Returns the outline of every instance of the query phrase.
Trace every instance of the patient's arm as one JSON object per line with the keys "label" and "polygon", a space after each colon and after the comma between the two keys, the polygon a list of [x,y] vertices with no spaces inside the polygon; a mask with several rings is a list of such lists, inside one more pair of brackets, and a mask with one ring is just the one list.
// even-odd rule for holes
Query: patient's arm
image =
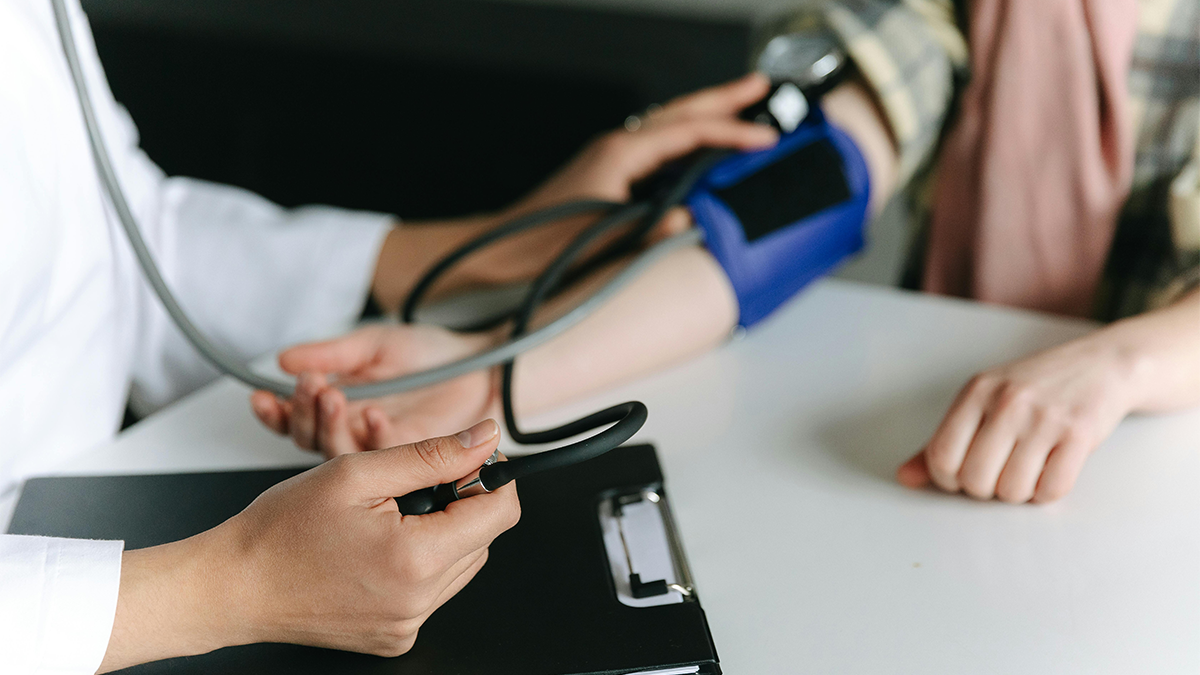
{"label": "patient's arm", "polygon": [[[280,356],[281,367],[292,373],[320,373],[303,378],[295,396],[284,402],[265,392],[256,392],[251,402],[259,419],[280,433],[291,434],[298,444],[330,455],[388,446],[445,432],[486,416],[498,416],[498,378],[491,372],[473,373],[423,390],[364,402],[347,402],[336,388],[328,387],[325,374],[355,381],[376,380],[422,369],[480,349],[497,336],[465,336],[426,327],[371,327],[337,340],[292,348]],[[707,251],[696,246],[668,256],[581,324],[517,360],[514,397],[518,415],[534,413],[701,354],[724,341],[739,317],[735,297],[721,268]],[[872,184],[871,211],[877,213],[890,195],[896,171],[896,156],[889,133],[868,90],[854,80],[827,94],[823,106],[831,120],[854,137],[869,166]],[[613,270],[597,274],[544,308],[538,317],[552,316],[594,290]],[[672,218],[687,217],[680,208]]]}
{"label": "patient's arm", "polygon": [[[368,401],[348,402],[338,389],[328,385],[327,374],[346,382],[374,381],[433,366],[482,349],[505,337],[502,332],[486,336],[460,334],[434,327],[372,325],[333,340],[294,347],[280,355],[282,368],[301,375],[296,393],[287,401],[256,391],[251,400],[258,418],[280,433],[290,434],[298,445],[331,455],[386,447],[425,437],[426,432],[499,415],[499,377],[494,370],[474,372],[434,386]],[[671,254],[570,331],[516,359],[514,402],[519,416],[534,413],[697,355],[722,342],[736,321],[737,313],[733,291],[713,258],[697,247]],[[539,320],[556,314],[610,276],[616,265],[557,298],[540,312]]]}
{"label": "patient's arm", "polygon": [[[514,399],[520,413],[536,412],[697,356],[724,341],[738,320],[737,302],[729,282],[716,260],[704,248],[697,247],[675,252],[573,330],[520,358],[514,379]],[[876,215],[892,192],[897,160],[888,131],[867,89],[854,80],[832,91],[823,101],[823,107],[833,122],[853,136],[868,164],[872,180],[871,213]],[[582,287],[558,300],[557,305],[571,307],[601,284],[602,279],[595,277]],[[553,315],[560,311],[553,303],[543,314]]]}

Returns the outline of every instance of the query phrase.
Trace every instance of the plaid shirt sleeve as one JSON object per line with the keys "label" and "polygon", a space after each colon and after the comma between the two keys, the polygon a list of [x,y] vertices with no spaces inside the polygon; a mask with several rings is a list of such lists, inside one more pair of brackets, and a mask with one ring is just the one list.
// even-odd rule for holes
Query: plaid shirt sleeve
{"label": "plaid shirt sleeve", "polygon": [[1129,196],[1122,210],[1095,307],[1095,317],[1110,321],[1168,304],[1200,285],[1200,180],[1197,161],[1200,156],[1200,0],[1139,0],[1139,26],[1128,81],[1136,138],[1134,174]]}
{"label": "plaid shirt sleeve", "polygon": [[818,25],[825,25],[838,36],[844,48],[875,95],[885,116],[899,153],[899,177],[902,185],[931,159],[955,93],[955,77],[965,69],[967,52],[964,39],[956,24],[952,0],[832,0],[810,4],[777,21],[768,28],[770,36]]}

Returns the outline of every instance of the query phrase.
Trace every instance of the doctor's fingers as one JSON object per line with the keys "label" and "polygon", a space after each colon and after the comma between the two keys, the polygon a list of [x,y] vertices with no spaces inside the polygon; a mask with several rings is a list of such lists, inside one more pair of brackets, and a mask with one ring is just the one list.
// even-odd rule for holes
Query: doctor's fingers
{"label": "doctor's fingers", "polygon": [[[392,657],[407,653],[417,641],[419,631],[434,612],[464,587],[478,572],[486,561],[488,553],[485,549],[461,561],[448,574],[426,578],[422,576],[427,570],[416,570],[404,567],[401,559],[397,560],[403,566],[393,570],[395,575],[393,593],[377,598],[383,603],[383,607],[373,604],[360,605],[356,608],[368,621],[358,627],[362,632],[360,636],[347,635],[344,642],[336,645],[340,648]],[[382,626],[371,620],[381,614],[386,617]],[[379,628],[384,628],[384,641],[379,643]],[[397,609],[404,618],[397,618]]]}
{"label": "doctor's fingers", "polygon": [[520,518],[521,512],[516,486],[511,483],[487,493],[476,495],[450,503],[445,510],[417,516],[403,516],[404,541],[397,544],[402,547],[423,551],[421,560],[432,569],[444,570],[475,551],[489,547],[496,537],[516,525]]}
{"label": "doctor's fingers", "polygon": [[652,122],[707,117],[735,116],[747,107],[757,102],[767,95],[770,89],[769,79],[761,73],[751,73],[739,79],[682,96],[669,102],[656,114],[652,115]]}
{"label": "doctor's fingers", "polygon": [[386,343],[387,332],[383,326],[367,326],[340,337],[324,341],[296,345],[282,352],[279,357],[279,365],[285,372],[296,374],[307,372],[315,372],[341,374],[354,372],[374,362]]}
{"label": "doctor's fingers", "polygon": [[404,622],[410,632],[395,653],[403,654],[410,650],[416,641],[419,630],[429,618],[436,611],[470,582],[487,561],[488,553],[486,548],[474,555],[464,559],[442,578],[439,583],[428,590],[429,595],[424,599],[425,609],[415,617]]}
{"label": "doctor's fingers", "polygon": [[489,551],[486,547],[476,551],[461,559],[445,573],[439,581],[437,595],[427,610],[419,619],[422,625],[432,614],[466,586],[485,565],[489,556]]}
{"label": "doctor's fingers", "polygon": [[665,164],[700,148],[707,147],[752,150],[772,146],[778,139],[778,133],[770,127],[742,121],[706,118],[653,126],[644,130],[611,135],[605,139],[606,148],[613,160],[612,173],[634,181],[642,179]]}

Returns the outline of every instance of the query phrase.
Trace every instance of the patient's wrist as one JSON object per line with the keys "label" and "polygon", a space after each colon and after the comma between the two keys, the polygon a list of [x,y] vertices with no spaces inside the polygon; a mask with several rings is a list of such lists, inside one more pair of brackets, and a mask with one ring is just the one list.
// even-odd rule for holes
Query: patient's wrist
{"label": "patient's wrist", "polygon": [[1153,413],[1180,410],[1200,404],[1200,332],[1197,327],[1200,316],[1200,291],[1194,291],[1170,306],[1119,321],[1093,335],[1098,339],[1106,340],[1119,353],[1126,387],[1129,393],[1131,411]]}

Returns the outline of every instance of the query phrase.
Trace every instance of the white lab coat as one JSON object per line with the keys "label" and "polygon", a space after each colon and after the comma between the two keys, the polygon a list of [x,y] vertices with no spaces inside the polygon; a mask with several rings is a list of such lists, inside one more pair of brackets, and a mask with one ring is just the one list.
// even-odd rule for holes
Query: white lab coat
{"label": "white lab coat", "polygon": [[[0,434],[0,496],[13,491],[22,478],[38,471],[63,467],[73,456],[113,437],[128,397],[144,412],[166,403],[215,377],[171,324],[144,282],[96,175],[82,119],[55,28],[50,0],[0,0]],[[364,303],[380,246],[392,221],[389,216],[319,208],[287,211],[243,190],[181,178],[167,178],[137,147],[136,128],[109,91],[78,0],[68,2],[92,98],[119,177],[163,273],[192,317],[217,343],[246,358],[349,327]],[[0,535],[0,673],[89,673],[97,670],[107,645],[115,611],[122,545],[118,542],[89,542]]]}

